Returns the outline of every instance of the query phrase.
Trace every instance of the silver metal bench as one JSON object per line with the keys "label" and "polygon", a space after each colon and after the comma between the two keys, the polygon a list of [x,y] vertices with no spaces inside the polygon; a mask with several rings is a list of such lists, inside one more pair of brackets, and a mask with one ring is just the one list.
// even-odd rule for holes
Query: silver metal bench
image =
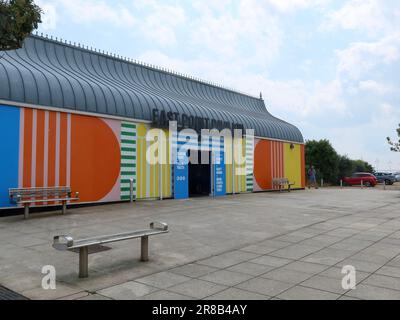
{"label": "silver metal bench", "polygon": [[148,237],[150,236],[169,232],[167,224],[162,222],[152,222],[149,229],[110,235],[106,235],[97,237],[75,240],[71,236],[63,235],[54,236],[53,241],[53,247],[58,250],[62,251],[79,249],[79,277],[82,278],[88,277],[88,262],[89,246],[98,245],[113,242],[127,240],[137,238],[141,238],[141,261],[148,261]]}
{"label": "silver metal bench", "polygon": [[57,187],[50,187],[28,188],[10,188],[9,191],[10,202],[25,206],[24,207],[24,216],[26,220],[29,216],[29,208],[31,204],[40,203],[45,204],[57,202],[56,203],[62,202],[62,214],[66,214],[66,205],[68,201],[79,200],[79,193],[75,192],[73,197],[72,195],[71,188],[67,186],[59,186]]}
{"label": "silver metal bench", "polygon": [[279,189],[279,191],[282,191],[287,185],[287,189],[289,193],[291,190],[291,186],[295,184],[294,182],[288,182],[290,181],[286,178],[274,178],[272,181],[272,183],[275,188],[276,185]]}

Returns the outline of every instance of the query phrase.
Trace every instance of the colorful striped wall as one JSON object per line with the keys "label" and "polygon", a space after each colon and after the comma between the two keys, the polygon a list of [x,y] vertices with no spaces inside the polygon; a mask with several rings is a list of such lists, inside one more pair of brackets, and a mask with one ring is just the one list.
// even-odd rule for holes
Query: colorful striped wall
{"label": "colorful striped wall", "polygon": [[[251,160],[252,156],[248,154],[252,154],[253,152],[250,148],[246,150],[246,139],[244,138],[242,139],[234,139],[233,146],[234,152],[232,153],[232,141],[228,141],[226,144],[226,158],[229,159],[228,163],[230,163],[225,165],[226,169],[226,190],[227,194],[232,193],[232,180],[234,184],[234,193],[246,192],[248,183],[247,174],[252,168]],[[231,163],[232,156],[232,154],[236,162],[233,166]],[[232,175],[235,177],[232,179]]]}
{"label": "colorful striped wall", "polygon": [[[1,152],[0,167],[2,174],[0,181],[0,207],[11,207],[8,196],[8,188],[17,187],[38,187],[70,185],[73,191],[80,191],[80,202],[98,202],[130,200],[130,181],[132,178],[134,197],[138,199],[155,198],[163,197],[168,198],[173,197],[172,166],[168,164],[149,164],[146,160],[146,150],[155,142],[146,140],[146,135],[151,128],[148,124],[116,120],[97,117],[28,108],[22,108],[0,105],[0,148]],[[234,156],[242,163],[235,165],[232,179],[232,164],[225,164],[225,185],[226,193],[232,193],[232,181],[235,193],[268,190],[272,190],[272,178],[286,177],[295,184],[294,188],[305,188],[304,165],[304,145],[294,144],[292,149],[290,143],[263,139],[244,138],[234,140]],[[232,141],[226,142],[225,160],[232,158]],[[164,149],[166,160],[170,158],[170,147],[168,141]],[[161,131],[168,137],[168,130]]]}
{"label": "colorful striped wall", "polygon": [[[272,180],[275,178],[288,178],[290,182],[294,183],[293,188],[305,188],[304,148],[304,145],[297,144],[293,144],[286,142],[275,141],[260,139],[255,139],[254,144],[255,145],[254,152],[254,191],[273,190]],[[292,144],[294,148],[290,148]]]}
{"label": "colorful striped wall", "polygon": [[[146,150],[152,143],[146,140],[146,135],[151,126],[143,124],[138,124],[137,129],[137,199],[152,198],[160,198],[160,192],[159,179],[161,176],[162,187],[162,194],[164,198],[172,197],[171,178],[171,166],[166,164],[159,165],[157,164],[149,164],[146,160]],[[162,149],[166,151],[166,159],[169,159],[169,143]],[[168,137],[168,131],[163,130],[164,134]],[[161,175],[159,171],[161,168]]]}

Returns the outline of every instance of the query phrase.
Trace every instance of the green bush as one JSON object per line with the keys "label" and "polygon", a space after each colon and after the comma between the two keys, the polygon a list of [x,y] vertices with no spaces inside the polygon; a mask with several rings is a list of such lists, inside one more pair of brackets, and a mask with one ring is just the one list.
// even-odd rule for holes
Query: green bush
{"label": "green bush", "polygon": [[324,139],[319,141],[311,140],[306,141],[305,148],[306,176],[311,165],[313,165],[316,171],[318,180],[322,178],[326,184],[338,184],[341,179],[355,172],[366,172],[373,173],[373,168],[369,163],[362,160],[352,160],[347,156],[339,155],[328,140]]}

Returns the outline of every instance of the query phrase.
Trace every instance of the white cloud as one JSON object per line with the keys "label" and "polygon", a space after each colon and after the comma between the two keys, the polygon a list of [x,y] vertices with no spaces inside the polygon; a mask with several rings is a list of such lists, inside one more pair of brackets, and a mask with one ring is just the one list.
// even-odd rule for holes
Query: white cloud
{"label": "white cloud", "polygon": [[44,31],[53,30],[57,27],[58,17],[57,11],[55,6],[54,5],[44,1],[37,1],[37,5],[43,10],[43,13],[41,18],[42,22],[40,26]]}
{"label": "white cloud", "polygon": [[159,44],[165,46],[176,44],[176,35],[178,27],[182,27],[186,21],[186,17],[185,10],[181,7],[177,5],[170,5],[164,4],[154,1],[140,1],[135,3],[135,7],[141,9],[145,9],[149,10],[149,13],[145,13],[141,18],[141,20],[138,26],[142,34],[143,34],[149,39],[154,40]]}
{"label": "white cloud", "polygon": [[337,55],[339,59],[338,70],[338,74],[347,75],[352,79],[357,79],[370,70],[379,65],[385,64],[388,65],[398,61],[400,57],[400,33],[395,33],[375,42],[359,42],[351,44],[349,47],[343,50],[337,51]]}
{"label": "white cloud", "polygon": [[203,51],[208,50],[210,54],[214,55],[214,59],[228,60],[243,65],[253,65],[264,67],[277,57],[283,41],[283,34],[277,18],[273,16],[268,7],[257,1],[253,0],[242,0],[237,2],[236,10],[210,10],[204,3],[199,6],[198,2],[195,6],[200,13],[189,27],[189,38],[192,45],[200,47]]}
{"label": "white cloud", "polygon": [[292,11],[298,9],[303,9],[311,7],[318,7],[325,6],[332,0],[267,0],[267,3],[268,2],[278,10],[282,12],[287,12]]}
{"label": "white cloud", "polygon": [[329,138],[334,141],[334,145],[340,153],[347,154],[353,158],[362,158],[369,161],[373,165],[378,164],[379,169],[384,169],[389,170],[389,166],[392,166],[391,169],[400,169],[400,160],[397,154],[390,152],[386,139],[387,136],[393,136],[395,129],[398,125],[398,120],[400,117],[400,109],[388,103],[384,102],[364,112],[370,112],[371,118],[359,124],[350,123],[345,123],[342,127],[338,128],[328,129]]}
{"label": "white cloud", "polygon": [[121,5],[109,5],[108,2],[89,0],[59,0],[59,4],[62,6],[61,10],[66,11],[68,18],[73,20],[73,22],[90,24],[95,23],[104,23],[119,27],[132,27],[136,21],[135,17],[129,9]]}
{"label": "white cloud", "polygon": [[326,16],[324,21],[321,26],[322,30],[333,30],[337,28],[341,28],[349,30],[357,30],[366,31],[371,34],[375,34],[383,30],[392,30],[398,22],[390,18],[395,15],[395,7],[393,7],[392,2],[385,0],[350,0],[345,3],[344,6],[337,10],[329,12]]}
{"label": "white cloud", "polygon": [[359,86],[358,86],[361,91],[364,91],[373,94],[383,95],[394,91],[394,90],[393,86],[386,84],[380,83],[376,81],[372,80],[365,80],[359,82]]}

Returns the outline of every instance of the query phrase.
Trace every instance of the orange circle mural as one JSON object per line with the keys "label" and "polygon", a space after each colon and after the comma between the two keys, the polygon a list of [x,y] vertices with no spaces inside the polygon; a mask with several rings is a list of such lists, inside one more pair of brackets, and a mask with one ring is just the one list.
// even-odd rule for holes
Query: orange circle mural
{"label": "orange circle mural", "polygon": [[256,142],[254,154],[254,175],[257,185],[263,190],[272,189],[271,182],[271,168],[269,151],[270,149],[270,141],[264,140],[259,140]]}
{"label": "orange circle mural", "polygon": [[98,201],[105,197],[113,188],[119,177],[120,171],[120,152],[119,141],[110,127],[102,120],[98,118],[85,116],[73,115],[71,123],[71,186],[74,191],[78,191],[80,195],[80,202],[94,201]]}

